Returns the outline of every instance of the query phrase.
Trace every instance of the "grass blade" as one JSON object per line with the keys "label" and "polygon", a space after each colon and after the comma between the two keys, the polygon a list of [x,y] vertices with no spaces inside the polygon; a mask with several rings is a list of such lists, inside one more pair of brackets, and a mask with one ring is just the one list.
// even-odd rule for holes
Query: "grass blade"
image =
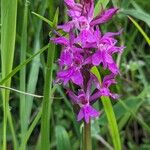
{"label": "grass blade", "polygon": [[129,108],[121,99],[119,102],[131,115],[145,128],[145,131],[146,129],[149,134],[150,132],[150,126],[149,126],[142,120],[138,117],[137,116],[134,111]]}
{"label": "grass blade", "polygon": [[99,0],[96,4],[95,8],[94,13],[95,16],[99,14],[100,13],[102,8],[104,8],[104,10],[109,2],[109,0]]}
{"label": "grass blade", "polygon": [[140,10],[133,9],[129,9],[127,10],[122,10],[123,13],[131,16],[143,21],[150,27],[150,15],[144,12],[138,11]]}
{"label": "grass blade", "polygon": [[[112,105],[110,100],[109,97],[106,97],[102,96],[101,98],[103,106],[104,106],[104,110],[106,114],[109,125],[109,128],[113,143],[114,147],[115,150],[121,150],[121,144],[119,132],[118,127],[116,120],[115,113],[114,113]],[[93,67],[91,71],[98,79],[100,83],[101,81],[101,77],[99,72],[97,68],[95,67]]]}
{"label": "grass blade", "polygon": [[41,127],[41,149],[49,149],[50,147],[50,141],[49,143],[50,135],[50,116],[51,106],[52,100],[50,99],[50,95],[52,87],[52,81],[53,65],[55,49],[55,45],[53,44],[49,44],[48,54],[47,58],[46,75],[45,75],[44,92],[43,105],[42,110]]}
{"label": "grass blade", "polygon": [[[29,74],[28,82],[27,85],[28,85],[27,88],[27,93],[35,93],[38,77],[39,73],[40,63],[40,57],[39,55],[32,60],[31,68]],[[34,45],[33,51],[34,49],[34,53],[38,53],[37,52],[40,47],[41,43],[41,35],[42,21],[38,19],[37,21],[36,19],[35,25],[36,23]],[[33,97],[29,96],[27,96],[26,99],[26,105],[27,111],[25,116],[24,116],[26,119],[29,124],[30,116],[31,112],[33,103]],[[39,14],[44,15],[47,5],[47,0],[42,0],[40,4],[39,13]]]}
{"label": "grass blade", "polygon": [[24,137],[24,139],[21,144],[19,150],[25,149],[24,148],[26,145],[29,138],[30,137],[33,130],[37,124],[41,117],[42,113],[42,109],[40,109],[38,113],[30,126]]}
{"label": "grass blade", "polygon": [[4,78],[0,81],[0,85],[2,85],[10,79],[8,78],[10,78],[14,75],[21,69],[31,61],[32,61],[33,58],[42,53],[46,50],[48,49],[48,45],[45,46],[39,50],[37,50],[39,51],[27,59],[21,64],[19,65],[15,68]]}
{"label": "grass blade", "polygon": [[105,112],[108,120],[110,132],[112,139],[114,147],[114,149],[119,150],[121,150],[121,144],[119,132],[118,127],[115,116],[111,102],[109,98],[110,97],[101,97],[102,102],[104,107]]}
{"label": "grass blade", "polygon": [[128,16],[128,17],[136,27],[140,32],[143,36],[149,45],[150,45],[150,38],[148,36],[140,26],[132,17]]}
{"label": "grass blade", "polygon": [[[41,104],[40,109],[33,121],[30,126],[24,137],[24,139],[21,144],[19,149],[22,150],[24,148],[28,141],[35,127],[39,121],[41,117],[42,113],[42,108],[41,110],[42,106]],[[55,85],[51,91],[51,95],[53,95],[56,89],[56,87]]]}
{"label": "grass blade", "polygon": [[[1,25],[2,23],[1,30],[1,52],[2,70],[2,78],[5,78],[8,73],[11,72],[12,68],[13,61],[14,55],[15,42],[16,32],[16,27],[17,9],[17,0],[12,0],[14,1],[8,0],[1,0]],[[6,142],[7,144],[6,137],[7,119],[8,116],[6,115],[9,115],[9,122],[13,123],[12,122],[11,115],[8,114],[9,108],[9,96],[10,92],[6,90],[4,90],[2,91],[3,107],[3,150],[6,150]],[[11,82],[11,78],[9,78],[9,79],[5,84],[5,86],[10,86]],[[15,144],[17,142],[14,142],[14,146],[15,150],[17,146]],[[12,136],[15,137],[15,136],[16,135]],[[11,28],[10,26],[11,24]],[[14,133],[13,131],[12,133]]]}
{"label": "grass blade", "polygon": [[52,27],[53,27],[53,23],[51,21],[44,17],[34,12],[31,13],[33,14],[38,17],[38,18],[42,20],[48,24]]}
{"label": "grass blade", "polygon": [[[21,52],[20,61],[21,63],[25,61],[26,60],[26,56],[27,40],[27,28],[28,20],[27,22],[28,18],[28,3],[27,1],[25,2],[24,11],[23,24],[22,28],[21,45]],[[21,130],[21,142],[24,138],[24,136],[27,130],[27,122],[25,117],[24,117],[26,113],[27,108],[25,107],[26,105],[26,99],[25,95],[20,95],[20,114]],[[20,90],[22,91],[26,91],[26,67],[24,66],[25,67],[20,70]],[[25,150],[25,147],[24,148]]]}

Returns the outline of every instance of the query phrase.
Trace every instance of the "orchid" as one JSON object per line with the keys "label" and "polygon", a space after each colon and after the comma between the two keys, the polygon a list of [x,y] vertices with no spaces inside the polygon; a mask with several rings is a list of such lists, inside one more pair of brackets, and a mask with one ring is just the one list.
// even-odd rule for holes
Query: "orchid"
{"label": "orchid", "polygon": [[78,91],[78,95],[74,94],[75,93],[70,90],[68,90],[68,94],[71,99],[73,104],[77,104],[80,108],[80,110],[78,114],[77,119],[79,122],[81,119],[85,119],[86,123],[89,123],[90,118],[97,117],[100,115],[100,112],[95,109],[91,106],[91,102],[99,97],[99,95],[96,96],[98,97],[95,96],[93,100],[92,96],[91,91],[90,91],[92,84],[92,76],[91,78],[88,82],[88,83],[87,87],[86,92],[82,89]]}
{"label": "orchid", "polygon": [[[73,0],[64,0],[67,8],[67,13],[71,20],[66,23],[62,25],[58,25],[58,29],[61,29],[66,32],[66,36],[58,35],[54,38],[51,38],[52,41],[63,46],[60,56],[58,60],[59,67],[59,71],[57,73],[57,77],[56,81],[62,83],[67,90],[68,95],[70,98],[73,105],[77,105],[79,108],[77,119],[78,121],[83,120],[88,124],[91,118],[96,118],[100,115],[100,111],[96,110],[92,105],[102,96],[106,96],[110,97],[114,99],[118,99],[119,95],[111,92],[110,87],[112,84],[116,84],[115,78],[118,73],[119,75],[119,69],[113,57],[114,53],[122,53],[124,46],[118,46],[115,36],[122,34],[122,29],[118,32],[112,32],[102,33],[97,25],[103,24],[111,20],[113,16],[118,10],[117,8],[113,8],[106,10],[104,10],[95,17],[94,16],[94,0],[82,0],[78,3]],[[90,71],[93,66],[98,66],[102,64],[102,69],[107,69],[111,72],[103,78],[102,83],[100,83],[96,77]],[[77,91],[69,90],[67,84],[70,83],[76,87]]]}

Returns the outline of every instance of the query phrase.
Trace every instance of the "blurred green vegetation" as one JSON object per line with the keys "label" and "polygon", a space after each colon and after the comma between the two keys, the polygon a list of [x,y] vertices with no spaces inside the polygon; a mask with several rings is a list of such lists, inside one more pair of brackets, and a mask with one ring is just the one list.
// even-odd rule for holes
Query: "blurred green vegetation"
{"label": "blurred green vegetation", "polygon": [[[121,99],[117,101],[112,101],[113,107],[116,117],[121,137],[122,149],[125,150],[150,150],[150,84],[150,48],[144,37],[139,30],[127,16],[131,16],[138,24],[142,28],[146,35],[150,38],[150,0],[95,0],[96,11],[101,11],[102,5],[107,8],[114,7],[120,8],[119,13],[108,23],[101,26],[102,32],[113,31],[117,31],[123,27],[123,34],[118,38],[119,42],[118,45],[125,45],[126,47],[122,55],[116,56],[116,59],[121,71],[121,75],[117,77],[118,84],[111,89],[121,94]],[[13,69],[19,65],[20,67],[8,76],[8,80],[12,75],[12,82],[10,87],[28,93],[39,95],[43,95],[44,86],[47,62],[47,53],[49,38],[53,35],[50,25],[43,21],[31,12],[34,12],[52,21],[54,17],[57,8],[59,7],[59,14],[58,23],[61,24],[67,20],[66,11],[63,0],[34,0],[28,1],[22,0],[18,0],[16,33],[14,59],[12,64],[8,57],[8,61],[6,53],[6,66],[13,65]],[[7,122],[7,149],[15,149],[14,144],[16,144],[17,149],[41,149],[40,139],[41,133],[41,119],[42,113],[41,111],[43,99],[27,95],[20,94],[10,90],[9,102],[9,107],[7,108],[11,112],[12,120]],[[50,95],[51,110],[50,117],[46,119],[50,122],[50,145],[51,149],[65,150],[70,148],[74,150],[80,149],[82,139],[81,135],[82,123],[76,122],[76,118],[69,99],[61,86],[53,84]],[[113,150],[113,144],[109,132],[107,118],[102,106],[102,102],[99,101],[93,104],[103,112],[100,118],[92,121],[92,134],[93,150],[106,149]],[[0,150],[2,146],[3,136],[3,106],[2,93],[0,96]],[[58,71],[57,60],[59,56],[61,48],[60,46],[56,46],[54,60],[51,69],[53,69],[53,82],[55,79],[57,69]],[[9,86],[8,84],[3,84],[6,82],[1,82],[4,78],[2,70],[2,63],[1,63],[0,86],[1,91],[5,91],[2,85]],[[1,48],[1,62],[3,56],[2,47]],[[102,75],[104,75],[99,66],[99,70]],[[0,28],[1,37],[3,32],[1,30],[4,28]],[[13,124],[15,134],[11,128]],[[8,26],[12,29],[12,23]],[[1,25],[2,23],[2,14],[1,12]],[[40,52],[40,55],[36,55],[33,55]],[[50,46],[50,51],[54,49]],[[17,144],[15,142],[15,138],[16,136]]]}

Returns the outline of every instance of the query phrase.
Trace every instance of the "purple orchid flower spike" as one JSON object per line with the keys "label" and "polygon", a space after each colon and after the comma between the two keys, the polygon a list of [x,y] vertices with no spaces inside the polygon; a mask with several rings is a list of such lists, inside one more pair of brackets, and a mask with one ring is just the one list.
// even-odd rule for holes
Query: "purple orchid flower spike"
{"label": "purple orchid flower spike", "polygon": [[[72,103],[78,105],[80,109],[77,116],[77,121],[83,120],[87,123],[89,123],[90,119],[100,116],[100,112],[93,108],[92,104],[102,96],[108,96],[114,99],[119,98],[119,95],[111,92],[109,87],[113,84],[116,84],[115,78],[118,73],[119,75],[119,69],[113,57],[114,54],[122,53],[124,46],[118,46],[115,36],[122,34],[122,29],[118,32],[108,32],[104,34],[101,32],[98,26],[99,24],[103,24],[107,22],[112,19],[113,15],[117,13],[118,9],[116,8],[112,8],[104,11],[98,15],[94,19],[94,0],[81,0],[78,2],[75,0],[64,0],[67,8],[67,13],[71,20],[66,23],[58,26],[58,29],[61,29],[66,32],[69,37],[66,36],[56,35],[60,37],[52,38],[51,39],[54,43],[62,45],[62,50],[60,56],[58,60],[59,67],[59,71],[57,73],[57,78],[56,82],[61,82],[65,87],[68,83],[73,83],[73,84],[79,92],[74,92],[68,89],[68,94],[71,99]],[[96,77],[90,71],[93,66],[99,66],[101,64],[103,69],[108,69],[111,74],[104,77],[101,84]]]}

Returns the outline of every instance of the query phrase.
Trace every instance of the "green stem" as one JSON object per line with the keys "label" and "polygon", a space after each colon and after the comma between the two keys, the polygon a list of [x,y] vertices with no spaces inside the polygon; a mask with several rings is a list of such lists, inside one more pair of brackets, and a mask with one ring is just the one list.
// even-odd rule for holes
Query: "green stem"
{"label": "green stem", "polygon": [[26,145],[29,138],[30,137],[32,132],[37,124],[41,117],[42,113],[41,109],[40,109],[37,115],[30,126],[24,137],[24,139],[21,144],[19,150],[23,150],[25,146]]}
{"label": "green stem", "polygon": [[17,150],[18,145],[17,138],[15,132],[15,130],[13,124],[11,113],[8,107],[7,109],[7,114],[9,125],[11,130],[13,141],[14,146],[14,150]]}
{"label": "green stem", "polygon": [[[26,56],[27,40],[27,31],[28,9],[28,3],[29,2],[25,1],[24,14],[22,30],[21,43],[21,50],[20,61],[21,63],[25,61],[26,60]],[[27,131],[28,123],[28,122],[25,116],[26,116],[26,113],[28,109],[27,110],[26,103],[26,96],[24,95],[20,95],[20,115],[21,131],[21,141],[25,140],[24,139],[24,136]],[[20,90],[22,91],[26,91],[26,66],[23,66],[25,67],[20,70]],[[24,148],[24,150],[26,149],[26,145]]]}
{"label": "green stem", "polygon": [[55,48],[55,45],[53,44],[49,44],[48,54],[47,59],[47,64],[45,77],[44,90],[44,94],[42,110],[41,125],[41,150],[49,150],[50,148],[50,140],[49,142],[50,136],[50,117],[51,103],[52,99],[51,101],[50,95],[52,87],[52,80],[53,64]]}
{"label": "green stem", "polygon": [[6,103],[5,99],[3,97],[3,150],[6,150],[6,141],[7,143],[6,139],[6,135],[7,121],[7,116]]}
{"label": "green stem", "polygon": [[[2,78],[5,78],[8,73],[11,72],[13,63],[14,53],[15,46],[16,28],[17,9],[17,0],[1,0],[1,39],[1,68]],[[6,109],[9,109],[9,96],[10,92],[5,90],[2,91],[3,107],[3,150],[6,150],[7,148],[7,140],[6,136],[7,132],[7,127],[8,111],[10,111]],[[9,78],[9,80],[3,85],[9,87],[10,87],[11,82],[11,78]]]}
{"label": "green stem", "polygon": [[83,150],[92,150],[92,146],[91,135],[91,124],[89,121],[88,125],[85,121],[84,123],[83,136]]}

